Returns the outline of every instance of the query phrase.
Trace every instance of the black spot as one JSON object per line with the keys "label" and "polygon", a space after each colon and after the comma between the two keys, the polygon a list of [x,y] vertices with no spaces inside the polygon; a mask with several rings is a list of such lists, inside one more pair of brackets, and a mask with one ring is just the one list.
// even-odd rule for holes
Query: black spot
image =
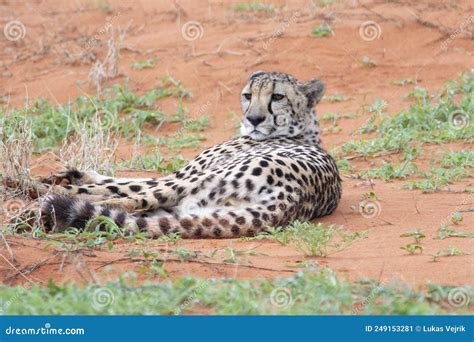
{"label": "black spot", "polygon": [[88,221],[93,217],[94,209],[95,209],[93,205],[87,202],[84,202],[75,213],[76,215],[73,220],[70,224],[71,227],[80,228],[84,228]]}
{"label": "black spot", "polygon": [[255,217],[252,221],[253,226],[258,227],[256,228],[261,228],[262,226],[263,225],[261,220],[256,218]]}
{"label": "black spot", "polygon": [[110,217],[110,215],[111,213],[109,208],[103,208],[100,213],[99,216],[103,216]]}
{"label": "black spot", "polygon": [[114,181],[114,179],[104,179],[102,183],[104,184],[109,183],[113,183]]}
{"label": "black spot", "polygon": [[193,224],[191,220],[189,219],[183,219],[180,221],[180,225],[184,228],[182,229],[189,230],[193,227]]}
{"label": "black spot", "polygon": [[111,192],[116,194],[119,193],[119,188],[116,186],[107,186],[106,188]]}
{"label": "black spot", "polygon": [[216,227],[213,230],[213,232],[214,236],[219,237],[221,236],[222,232],[222,230],[220,228]]}
{"label": "black spot", "polygon": [[235,220],[236,223],[242,225],[244,225],[246,222],[245,217],[241,216],[239,218],[238,216]]}
{"label": "black spot", "polygon": [[267,161],[263,160],[262,159],[259,163],[260,166],[263,167],[268,167],[269,165],[269,163]]}
{"label": "black spot", "polygon": [[205,218],[204,220],[203,218],[202,224],[204,227],[208,227],[212,226],[212,222],[209,218]]}
{"label": "black spot", "polygon": [[136,220],[136,222],[137,226],[139,230],[139,231],[143,231],[145,230],[147,226],[147,222],[145,218],[141,217]]}
{"label": "black spot", "polygon": [[89,194],[89,191],[87,189],[83,188],[79,188],[77,193],[80,194]]}
{"label": "black spot", "polygon": [[254,190],[255,186],[251,180],[249,179],[247,179],[245,183],[247,189],[250,191]]}
{"label": "black spot", "polygon": [[129,188],[132,192],[137,192],[141,191],[141,186],[137,185],[130,185]]}
{"label": "black spot", "polygon": [[226,219],[221,219],[220,218],[219,223],[222,227],[225,227],[229,225],[229,221]]}
{"label": "black spot", "polygon": [[268,175],[267,179],[267,183],[270,185],[272,185],[274,182],[274,178],[270,175]]}
{"label": "black spot", "polygon": [[168,218],[164,217],[162,218],[160,218],[158,223],[160,228],[160,229],[165,236],[169,231],[171,227]]}
{"label": "black spot", "polygon": [[198,237],[197,238],[201,237],[203,232],[203,228],[201,226],[197,226],[199,227],[194,231],[194,237]]}
{"label": "black spot", "polygon": [[262,169],[259,167],[257,167],[252,170],[252,175],[256,176],[260,176],[262,172]]}
{"label": "black spot", "polygon": [[231,228],[231,230],[232,234],[237,236],[240,235],[240,227],[236,225],[233,225]]}
{"label": "black spot", "polygon": [[126,216],[125,213],[121,212],[116,216],[116,217],[114,221],[115,221],[116,224],[120,227],[122,227],[124,225]]}

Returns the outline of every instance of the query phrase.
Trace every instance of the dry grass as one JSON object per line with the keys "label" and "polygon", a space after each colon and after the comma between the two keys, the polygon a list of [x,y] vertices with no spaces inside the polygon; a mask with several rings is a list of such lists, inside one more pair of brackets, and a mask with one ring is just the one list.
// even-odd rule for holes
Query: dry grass
{"label": "dry grass", "polygon": [[31,158],[33,149],[31,124],[28,120],[14,120],[8,127],[0,126],[0,159],[2,170],[2,174],[4,179],[10,178],[15,180],[18,184],[18,188],[14,190],[5,190],[4,194],[9,196],[20,195],[26,196],[31,180],[30,169],[31,171]]}
{"label": "dry grass", "polygon": [[120,71],[118,67],[118,62],[120,55],[120,50],[123,46],[123,42],[125,38],[127,29],[114,31],[113,29],[109,29],[110,37],[107,42],[108,51],[106,56],[103,61],[97,60],[91,69],[88,75],[89,82],[95,87],[97,91],[100,91],[103,83],[108,80],[120,75]]}
{"label": "dry grass", "polygon": [[65,168],[74,168],[80,170],[93,170],[102,173],[112,175],[114,171],[115,158],[115,154],[118,144],[118,136],[108,126],[107,118],[101,118],[100,112],[96,112],[90,121],[75,128],[75,133],[71,138],[64,142],[59,152],[59,159],[64,162]]}

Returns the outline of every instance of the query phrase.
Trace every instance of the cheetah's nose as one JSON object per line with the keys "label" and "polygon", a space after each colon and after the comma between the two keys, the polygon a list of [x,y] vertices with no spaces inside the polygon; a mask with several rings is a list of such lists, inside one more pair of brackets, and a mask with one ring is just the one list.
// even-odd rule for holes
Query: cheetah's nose
{"label": "cheetah's nose", "polygon": [[261,116],[246,116],[247,120],[255,127],[256,127],[265,120],[265,117]]}

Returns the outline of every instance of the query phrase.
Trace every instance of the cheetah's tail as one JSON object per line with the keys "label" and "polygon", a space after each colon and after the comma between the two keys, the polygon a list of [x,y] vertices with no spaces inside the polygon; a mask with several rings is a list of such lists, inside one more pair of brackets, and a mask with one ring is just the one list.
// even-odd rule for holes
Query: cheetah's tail
{"label": "cheetah's tail", "polygon": [[260,206],[233,209],[228,207],[210,208],[204,208],[188,214],[168,212],[162,209],[151,212],[128,213],[120,209],[92,204],[87,201],[72,197],[61,195],[49,195],[41,201],[41,210],[42,220],[46,228],[53,231],[60,232],[70,227],[82,229],[95,217],[103,216],[111,218],[119,227],[123,228],[126,234],[134,234],[138,232],[148,232],[152,238],[156,238],[172,233],[178,233],[184,238],[233,238],[245,236],[252,236],[270,226],[280,226],[284,215],[280,212],[265,210]]}

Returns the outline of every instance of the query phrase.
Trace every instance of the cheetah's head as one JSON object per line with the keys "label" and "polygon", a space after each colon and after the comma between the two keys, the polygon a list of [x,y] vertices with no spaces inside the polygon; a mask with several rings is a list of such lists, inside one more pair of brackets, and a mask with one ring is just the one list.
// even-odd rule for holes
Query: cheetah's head
{"label": "cheetah's head", "polygon": [[324,83],[319,79],[315,78],[303,84],[290,75],[276,72],[254,72],[250,77],[248,82],[241,92],[241,104],[244,115],[240,129],[241,135],[249,136],[253,139],[260,140],[281,136],[294,137],[303,133],[307,126],[314,121],[313,106],[321,100],[325,89]]}

